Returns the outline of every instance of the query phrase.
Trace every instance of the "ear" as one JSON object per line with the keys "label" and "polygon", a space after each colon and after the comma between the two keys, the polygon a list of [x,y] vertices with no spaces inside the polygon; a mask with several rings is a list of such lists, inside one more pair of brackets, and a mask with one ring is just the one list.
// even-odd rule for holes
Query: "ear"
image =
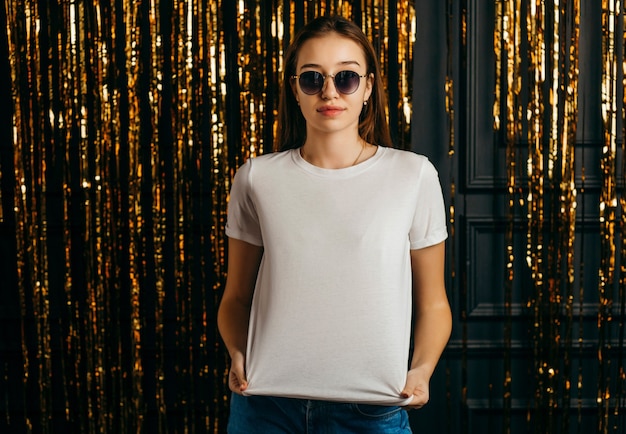
{"label": "ear", "polygon": [[364,101],[368,101],[373,91],[374,83],[374,75],[375,74],[371,73],[367,76],[366,81],[366,83],[364,97]]}

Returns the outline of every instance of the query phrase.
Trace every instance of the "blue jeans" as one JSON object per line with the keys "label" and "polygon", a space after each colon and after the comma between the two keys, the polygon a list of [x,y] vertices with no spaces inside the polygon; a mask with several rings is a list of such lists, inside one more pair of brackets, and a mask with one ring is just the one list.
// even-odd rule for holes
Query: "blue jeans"
{"label": "blue jeans", "polygon": [[232,393],[228,429],[228,434],[341,434],[345,433],[366,434],[411,434],[407,412],[400,407],[395,407],[349,403],[344,403],[263,396],[242,396]]}

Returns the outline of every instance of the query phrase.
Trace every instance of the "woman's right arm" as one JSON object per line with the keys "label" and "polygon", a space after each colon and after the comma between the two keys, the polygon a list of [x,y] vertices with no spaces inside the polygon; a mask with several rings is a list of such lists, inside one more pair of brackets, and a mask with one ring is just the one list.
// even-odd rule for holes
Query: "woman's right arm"
{"label": "woman's right arm", "polygon": [[247,381],[245,371],[245,358],[250,310],[258,271],[263,253],[263,247],[254,245],[234,238],[229,238],[227,278],[224,293],[218,311],[218,328],[221,336],[231,357],[231,365],[229,377],[229,387],[234,392],[240,394],[247,388]]}

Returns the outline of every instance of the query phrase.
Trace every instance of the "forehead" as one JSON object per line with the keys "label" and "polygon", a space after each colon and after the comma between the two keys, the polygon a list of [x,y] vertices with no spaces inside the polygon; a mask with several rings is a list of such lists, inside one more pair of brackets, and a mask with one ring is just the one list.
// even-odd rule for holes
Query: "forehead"
{"label": "forehead", "polygon": [[331,33],[321,37],[311,38],[303,43],[298,51],[296,68],[299,69],[303,67],[333,67],[339,65],[351,65],[364,67],[366,64],[365,54],[361,46],[353,40],[335,33]]}

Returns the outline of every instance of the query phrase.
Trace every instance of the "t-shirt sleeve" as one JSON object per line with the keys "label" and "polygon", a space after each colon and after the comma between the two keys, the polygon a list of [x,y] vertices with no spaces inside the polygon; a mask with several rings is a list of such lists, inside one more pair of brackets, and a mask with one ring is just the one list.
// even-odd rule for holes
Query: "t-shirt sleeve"
{"label": "t-shirt sleeve", "polygon": [[250,178],[251,176],[252,160],[249,160],[239,168],[233,180],[228,204],[227,217],[225,232],[228,237],[238,239],[262,247],[263,243],[259,220],[252,196],[251,182]]}
{"label": "t-shirt sleeve", "polygon": [[445,240],[448,236],[446,214],[442,190],[437,171],[430,161],[425,160],[423,165],[419,182],[418,191],[417,204],[411,229],[409,234],[410,246],[411,249],[419,249],[431,246],[439,243]]}

